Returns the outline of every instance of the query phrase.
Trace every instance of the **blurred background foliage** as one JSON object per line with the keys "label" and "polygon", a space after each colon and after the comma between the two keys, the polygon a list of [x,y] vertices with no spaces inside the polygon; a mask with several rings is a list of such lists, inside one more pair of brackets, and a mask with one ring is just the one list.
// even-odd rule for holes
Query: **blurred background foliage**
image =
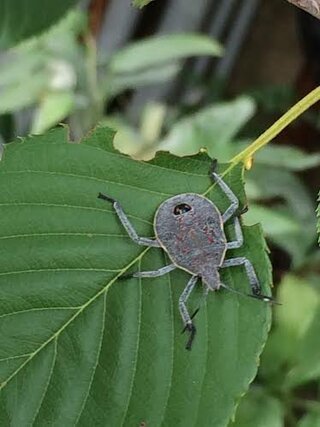
{"label": "blurred background foliage", "polygon": [[[6,143],[18,136],[41,133],[61,122],[69,123],[71,139],[77,140],[100,121],[118,130],[115,140],[115,147],[137,159],[149,160],[161,149],[179,156],[193,155],[204,149],[213,158],[225,163],[245,147],[301,96],[320,82],[320,23],[302,12],[297,13],[296,26],[293,7],[271,1],[269,7],[256,0],[232,6],[232,2],[220,2],[216,8],[201,1],[197,7],[188,4],[189,15],[178,15],[178,10],[187,10],[181,1],[163,2],[137,1],[133,2],[138,8],[151,3],[141,11],[131,8],[128,2],[109,2],[93,1],[69,10],[77,1],[55,2],[44,17],[36,14],[20,27],[9,23],[1,26],[0,83],[0,142]],[[251,169],[246,172],[246,188],[249,210],[243,217],[245,224],[262,223],[271,250],[277,298],[283,305],[274,307],[274,324],[262,358],[258,377],[240,404],[235,418],[230,425],[235,427],[320,426],[320,342],[318,336],[320,325],[320,259],[316,235],[316,195],[319,188],[320,162],[318,108],[314,108],[289,130],[255,156]],[[299,50],[285,48],[291,42],[298,43],[299,36],[303,43],[299,59],[289,57]],[[265,30],[259,53],[252,39],[263,35],[256,28],[260,23]],[[278,50],[273,42],[281,24],[285,30]],[[266,39],[272,21],[281,11],[282,17],[272,30],[271,41]],[[270,56],[275,63],[268,75],[266,70],[270,65]],[[21,14],[25,3],[21,2],[16,12]],[[291,70],[291,74],[284,72],[283,67]],[[31,2],[36,11],[38,2]],[[27,41],[24,37],[38,35]]]}

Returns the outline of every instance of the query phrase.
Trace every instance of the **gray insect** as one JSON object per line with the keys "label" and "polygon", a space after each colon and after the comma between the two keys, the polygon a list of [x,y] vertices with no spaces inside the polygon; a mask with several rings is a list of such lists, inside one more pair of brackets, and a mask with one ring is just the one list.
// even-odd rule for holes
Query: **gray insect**
{"label": "gray insect", "polygon": [[[215,171],[216,162],[213,165],[209,175],[213,181],[218,184],[231,203],[225,212],[221,214],[213,202],[205,197],[194,193],[179,194],[164,201],[156,211],[154,222],[155,239],[139,237],[126,215],[118,201],[99,192],[97,197],[112,203],[116,213],[129,236],[134,242],[140,245],[154,247],[160,247],[166,251],[172,263],[157,270],[136,272],[124,277],[135,277],[144,278],[161,276],[172,271],[177,268],[184,270],[192,275],[179,299],[179,310],[184,323],[184,331],[188,330],[190,334],[186,347],[190,351],[196,330],[192,319],[198,310],[191,316],[187,309],[186,303],[199,278],[201,279],[205,289],[205,296],[210,291],[215,291],[222,287],[234,292],[241,293],[221,283],[219,272],[221,268],[244,265],[252,293],[247,295],[264,301],[273,302],[272,298],[261,294],[260,284],[251,262],[245,257],[240,257],[225,259],[226,251],[230,249],[240,248],[243,244],[243,237],[240,223],[237,213],[239,202],[237,198],[229,187]],[[229,219],[233,221],[236,240],[228,242],[224,230],[224,225]]]}

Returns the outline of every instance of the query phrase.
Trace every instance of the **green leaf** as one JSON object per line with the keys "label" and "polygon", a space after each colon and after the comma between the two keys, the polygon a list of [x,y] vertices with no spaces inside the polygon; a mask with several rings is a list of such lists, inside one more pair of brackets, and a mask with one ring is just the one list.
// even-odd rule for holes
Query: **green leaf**
{"label": "green leaf", "polygon": [[262,358],[262,365],[259,373],[268,380],[276,383],[282,387],[291,387],[319,376],[319,360],[318,356],[320,351],[317,347],[319,341],[317,337],[319,325],[320,313],[320,295],[316,288],[308,281],[291,275],[287,275],[283,279],[279,288],[277,298],[282,305],[275,307],[275,327],[269,338],[264,352]]}
{"label": "green leaf", "polygon": [[317,411],[310,412],[308,413],[298,422],[297,427],[318,427],[320,424],[320,404]]}
{"label": "green leaf", "polygon": [[198,153],[201,148],[206,148],[210,156],[217,159],[224,158],[228,155],[228,149],[233,154],[234,148],[230,143],[235,136],[254,114],[255,107],[251,99],[247,97],[241,97],[230,102],[221,103],[206,108],[197,113],[184,118],[178,122],[173,127],[169,133],[160,144],[158,149],[167,150],[173,154],[180,156],[185,156]]}
{"label": "green leaf", "polygon": [[[254,159],[256,163],[262,164],[274,167],[284,168],[290,170],[296,171],[300,171],[318,166],[320,165],[320,154],[312,154],[306,153],[299,149],[294,147],[281,145],[282,146],[278,146],[274,144],[269,144],[263,148],[265,149],[259,151],[255,154]],[[244,148],[248,145],[246,144],[243,148]]]}
{"label": "green leaf", "polygon": [[133,5],[136,7],[141,8],[145,6],[151,2],[152,1],[154,0],[133,0]]}
{"label": "green leaf", "polygon": [[293,264],[296,266],[304,262],[308,253],[310,248],[314,243],[316,224],[316,215],[314,209],[314,203],[311,198],[306,187],[303,184],[292,172],[270,166],[268,167],[260,165],[257,167],[253,167],[248,173],[248,181],[247,190],[249,198],[257,200],[267,200],[281,198],[285,203],[285,208],[282,212],[286,215],[291,215],[295,222],[299,223],[299,230],[295,233],[288,233],[281,236],[273,236],[275,243],[286,250],[292,256]]}
{"label": "green leaf", "polygon": [[229,427],[283,427],[284,423],[284,411],[281,402],[277,399],[269,395],[261,389],[253,387],[244,398],[241,399],[240,404],[237,410],[234,423],[230,423]]}
{"label": "green leaf", "polygon": [[130,74],[145,70],[147,68],[153,68],[168,62],[176,61],[189,56],[202,55],[220,56],[222,53],[222,49],[219,43],[203,35],[189,34],[172,34],[148,38],[148,39],[136,42],[114,54],[110,61],[110,70],[115,74],[127,73]]}
{"label": "green leaf", "polygon": [[258,205],[252,204],[251,203],[249,211],[245,214],[244,218],[245,224],[249,225],[254,224],[258,222],[262,224],[265,234],[271,238],[282,236],[286,234],[297,233],[299,230],[299,223],[292,219],[292,215],[279,212],[277,210]]}
{"label": "green leaf", "polygon": [[47,130],[51,127],[56,125],[68,115],[71,111],[74,105],[74,100],[73,93],[69,91],[58,91],[56,92],[48,93],[43,99],[37,109],[32,128],[31,133],[36,134],[41,133]]}
{"label": "green leaf", "polygon": [[2,0],[0,3],[0,49],[8,48],[25,39],[38,34],[55,23],[73,6],[77,3],[77,0],[58,0],[53,2],[49,0],[35,0],[31,1],[23,0],[17,0],[13,2],[9,0]]}
{"label": "green leaf", "polygon": [[[208,176],[209,159],[205,157],[180,159],[163,153],[150,163],[137,162],[115,151],[112,146],[112,131],[100,127],[79,144],[68,143],[65,128],[7,145],[0,166],[0,384],[0,425],[137,426],[144,421],[151,426],[183,425],[187,427],[206,425],[209,418],[211,427],[226,425],[232,415],[236,403],[256,374],[258,359],[264,345],[270,325],[270,307],[262,302],[223,291],[211,293],[204,302],[200,284],[191,297],[188,305],[191,312],[201,303],[201,308],[195,320],[198,332],[191,353],[185,350],[186,335],[181,333],[182,325],[178,308],[178,299],[190,276],[181,269],[160,278],[118,280],[119,276],[128,271],[157,269],[170,261],[161,249],[139,247],[128,238],[110,205],[96,197],[102,191],[119,200],[141,236],[154,236],[152,221],[157,206],[171,195],[186,192],[207,193],[222,211],[229,205],[225,196],[210,183]],[[265,243],[259,226],[244,227],[244,247],[230,252],[229,256],[246,256],[252,261],[265,293],[270,291],[271,274]],[[248,280],[242,267],[223,270],[222,279],[226,284],[248,293]],[[234,167],[224,179],[239,197],[242,208],[245,201],[240,167]],[[229,226],[227,232],[230,239],[233,233]]]}
{"label": "green leaf", "polygon": [[180,69],[179,64],[175,63],[162,65],[155,68],[149,68],[145,70],[140,70],[135,73],[119,74],[112,77],[108,76],[107,75],[105,83],[103,83],[105,90],[109,95],[114,96],[127,89],[136,88],[144,86],[152,85],[158,83],[162,83],[172,78],[177,74]]}
{"label": "green leaf", "polygon": [[[319,235],[318,239],[319,245],[320,243],[320,203],[319,204],[317,208],[317,230]],[[318,202],[320,202],[320,196],[320,191],[318,197]]]}
{"label": "green leaf", "polygon": [[320,362],[319,358],[320,350],[319,334],[320,322],[320,298],[318,295],[318,307],[314,315],[311,323],[309,327],[296,347],[294,358],[294,365],[288,374],[287,385],[291,387],[306,383],[313,380],[320,379]]}
{"label": "green leaf", "polygon": [[[49,74],[44,70],[40,69],[31,73],[26,72],[21,79],[17,79],[6,85],[2,85],[0,80],[0,114],[16,111],[35,103],[39,99],[46,89],[49,83]],[[23,67],[21,71],[23,74]]]}

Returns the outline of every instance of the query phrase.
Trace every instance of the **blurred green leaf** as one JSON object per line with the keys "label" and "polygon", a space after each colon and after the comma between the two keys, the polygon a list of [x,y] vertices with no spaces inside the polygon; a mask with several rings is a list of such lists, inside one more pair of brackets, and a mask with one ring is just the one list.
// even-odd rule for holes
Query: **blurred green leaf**
{"label": "blurred green leaf", "polygon": [[159,66],[155,68],[151,68],[133,73],[117,74],[113,76],[107,76],[105,82],[102,84],[105,88],[105,92],[110,96],[114,96],[127,89],[136,88],[164,82],[174,77],[179,71],[181,67],[178,63],[168,64]]}
{"label": "blurred green leaf", "polygon": [[228,152],[234,152],[234,148],[230,143],[239,131],[250,119],[253,116],[255,108],[253,101],[247,97],[241,97],[232,101],[217,104],[203,109],[196,113],[186,117],[176,123],[172,128],[168,134],[159,145],[158,149],[167,150],[173,154],[180,156],[185,156],[198,153],[201,148],[206,148],[211,158],[216,158],[219,160],[228,156]]}
{"label": "blurred green leaf", "polygon": [[298,422],[297,427],[319,427],[320,425],[320,403],[319,406],[318,411],[310,412],[308,413]]}
{"label": "blurred green leaf", "polygon": [[279,400],[269,395],[261,389],[253,386],[246,395],[241,400],[236,413],[235,421],[229,424],[229,427],[284,427],[284,412],[282,404]]}
{"label": "blurred green leaf", "polygon": [[133,5],[136,7],[141,8],[152,2],[154,0],[133,0]]}
{"label": "blurred green leaf", "polygon": [[46,29],[55,23],[64,16],[67,11],[79,1],[76,0],[58,0],[54,1],[46,0],[34,0],[30,1],[24,0],[15,0],[14,2],[10,0],[2,0],[0,3],[0,49],[8,48],[25,39],[38,34]]}
{"label": "blurred green leaf", "polygon": [[[291,215],[294,221],[299,223],[299,230],[295,233],[291,233],[273,237],[275,243],[286,250],[292,257],[292,262],[296,266],[304,262],[308,252],[315,239],[316,219],[314,208],[314,204],[306,188],[301,181],[292,172],[269,166],[258,165],[247,172],[247,187],[248,197],[256,202],[260,200],[280,199],[286,203],[282,207],[282,212],[286,215]],[[279,205],[276,211],[280,212]]]}
{"label": "blurred green leaf", "polygon": [[[0,114],[6,112],[14,112],[21,109],[44,101],[48,92],[65,90],[74,88],[77,81],[77,77],[75,73],[75,65],[81,61],[75,58],[78,52],[76,40],[80,30],[83,17],[81,13],[71,12],[61,22],[45,34],[38,38],[30,41],[11,50],[2,56],[0,66]],[[59,46],[57,51],[57,43]]]}
{"label": "blurred green leaf", "polygon": [[187,33],[189,34],[174,34],[152,37],[142,41],[138,41],[120,50],[112,56],[109,65],[111,72],[115,74],[127,73],[128,74],[136,73],[140,71],[144,71],[148,68],[153,68],[168,62],[176,61],[189,56],[204,55],[220,56],[222,53],[222,48],[218,42],[203,35]]}
{"label": "blurred green leaf", "polygon": [[[290,378],[293,372],[299,369],[297,373],[301,372],[301,366],[304,366],[301,357],[306,356],[310,366],[310,371],[314,372],[314,368],[319,365],[319,356],[320,350],[315,349],[319,340],[314,334],[315,325],[319,322],[320,294],[318,290],[307,280],[291,275],[286,275],[279,286],[277,298],[282,305],[275,307],[275,316],[274,329],[270,335],[264,352],[262,356],[262,362],[260,370],[260,374],[268,381],[275,382],[280,387],[290,387],[294,384]],[[311,335],[314,340],[314,344],[310,342]]]}
{"label": "blurred green leaf", "polygon": [[[254,156],[254,162],[264,165],[281,168],[294,171],[301,171],[318,166],[320,165],[320,154],[312,154],[306,153],[301,150],[294,147],[281,145],[271,144],[267,144],[263,149],[258,151]],[[240,145],[241,149],[247,145]]]}
{"label": "blurred green leaf", "polygon": [[[184,350],[186,336],[181,334],[182,326],[178,308],[178,299],[190,275],[179,269],[168,276],[143,280],[117,280],[125,271],[150,270],[163,266],[169,260],[161,249],[142,248],[129,239],[110,205],[96,198],[99,191],[105,192],[120,201],[140,235],[150,236],[154,234],[152,220],[159,204],[172,195],[190,191],[202,194],[210,189],[208,196],[223,210],[228,204],[225,195],[211,185],[208,175],[210,159],[176,158],[170,155],[160,155],[150,163],[136,162],[114,150],[111,141],[113,132],[105,128],[98,128],[79,144],[67,143],[66,128],[7,145],[0,166],[0,332],[0,424],[4,426],[15,425],[58,425],[137,426],[144,421],[150,426],[179,425],[187,427],[208,425],[214,427],[225,426],[232,415],[236,403],[256,374],[258,359],[270,328],[270,306],[254,300],[223,291],[209,294],[196,319],[198,331],[191,353]],[[252,261],[265,293],[269,291],[271,278],[265,243],[260,227],[244,227],[244,246],[230,255],[247,256]],[[223,281],[248,293],[248,280],[243,268],[235,267],[223,271]],[[241,166],[232,168],[225,179],[240,199],[240,209],[245,202]],[[190,298],[189,309],[193,310],[202,291],[200,286]]]}
{"label": "blurred green leaf", "polygon": [[49,83],[49,77],[47,73],[40,71],[29,75],[25,75],[22,80],[13,83],[5,87],[0,87],[0,114],[16,111],[36,103],[45,91]]}
{"label": "blurred green leaf", "polygon": [[297,233],[299,230],[299,223],[292,218],[292,215],[279,212],[273,208],[268,208],[261,205],[250,204],[250,208],[248,212],[243,216],[245,224],[250,225],[254,224],[258,222],[262,224],[264,231],[267,236],[271,238],[279,236],[283,236],[285,234]]}
{"label": "blurred green leaf", "polygon": [[[319,235],[318,239],[319,245],[320,243],[320,203],[319,204],[317,208],[317,218],[318,216],[317,225],[317,230]],[[320,196],[320,192],[319,191],[318,202],[320,202]]]}
{"label": "blurred green leaf", "polygon": [[37,108],[31,131],[31,133],[35,134],[42,133],[47,130],[56,125],[62,120],[70,113],[73,108],[74,104],[74,96],[72,92],[68,91],[56,91],[58,92],[47,93],[43,98]]}
{"label": "blurred green leaf", "polygon": [[320,379],[320,342],[319,338],[320,322],[320,297],[318,297],[318,307],[314,315],[311,323],[307,330],[301,339],[299,340],[295,349],[294,360],[294,365],[288,374],[286,382],[287,386],[291,387],[303,384],[313,380]]}

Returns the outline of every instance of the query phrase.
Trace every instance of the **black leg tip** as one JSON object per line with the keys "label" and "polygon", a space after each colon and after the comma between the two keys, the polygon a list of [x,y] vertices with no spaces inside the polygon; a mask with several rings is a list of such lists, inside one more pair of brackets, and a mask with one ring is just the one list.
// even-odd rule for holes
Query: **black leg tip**
{"label": "black leg tip", "polygon": [[113,203],[117,202],[116,201],[116,200],[100,192],[99,192],[97,197],[100,199]]}
{"label": "black leg tip", "polygon": [[218,163],[217,159],[213,159],[211,163],[209,172],[210,176],[213,172],[216,172],[217,167]]}
{"label": "black leg tip", "polygon": [[196,332],[196,328],[193,323],[189,323],[191,324],[186,324],[184,329],[183,329],[182,333],[186,331],[186,330],[190,333],[189,338],[185,347],[186,350],[191,351],[193,342],[195,337]]}
{"label": "black leg tip", "polygon": [[239,213],[239,217],[240,216],[244,214],[249,211],[248,205],[246,205],[246,207],[245,205]]}
{"label": "black leg tip", "polygon": [[120,276],[119,275],[118,280],[127,280],[135,276],[132,275],[134,274],[124,274]]}

